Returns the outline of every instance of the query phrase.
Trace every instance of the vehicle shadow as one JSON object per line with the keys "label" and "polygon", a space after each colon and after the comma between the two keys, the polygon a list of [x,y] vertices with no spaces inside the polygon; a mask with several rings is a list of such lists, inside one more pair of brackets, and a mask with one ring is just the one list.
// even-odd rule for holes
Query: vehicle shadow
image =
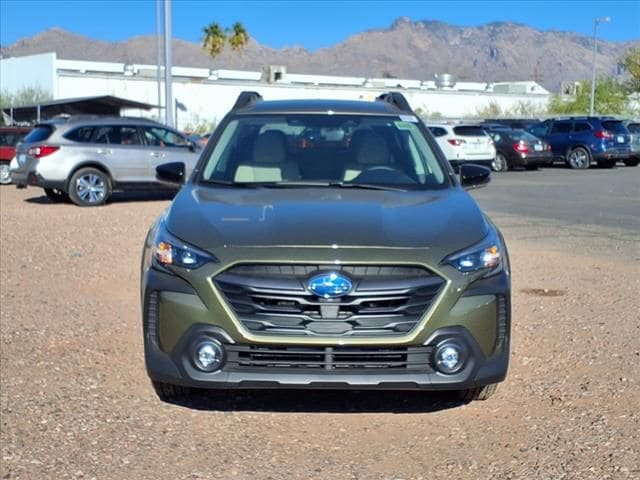
{"label": "vehicle shadow", "polygon": [[[106,205],[133,202],[158,201],[171,201],[177,192],[171,191],[150,191],[141,192],[115,192],[107,201]],[[65,201],[57,202],[50,199],[44,194],[27,198],[24,201],[31,204],[52,205],[71,205],[70,201]]]}
{"label": "vehicle shadow", "polygon": [[394,391],[320,390],[195,390],[188,398],[172,402],[176,405],[196,410],[232,412],[319,413],[353,414],[358,413],[390,413],[401,414],[432,413],[459,407],[468,403],[459,399],[449,392]]}

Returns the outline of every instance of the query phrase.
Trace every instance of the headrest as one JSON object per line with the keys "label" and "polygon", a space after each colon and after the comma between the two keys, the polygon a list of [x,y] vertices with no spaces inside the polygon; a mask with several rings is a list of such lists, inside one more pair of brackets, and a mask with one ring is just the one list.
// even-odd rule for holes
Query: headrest
{"label": "headrest", "polygon": [[371,131],[365,131],[357,135],[355,144],[356,152],[356,161],[358,164],[373,165],[389,165],[391,162],[389,149],[386,140],[381,136]]}
{"label": "headrest", "polygon": [[269,130],[259,135],[255,141],[253,148],[253,154],[252,158],[254,163],[273,164],[273,163],[282,164],[286,157],[286,138],[284,133],[276,130]]}

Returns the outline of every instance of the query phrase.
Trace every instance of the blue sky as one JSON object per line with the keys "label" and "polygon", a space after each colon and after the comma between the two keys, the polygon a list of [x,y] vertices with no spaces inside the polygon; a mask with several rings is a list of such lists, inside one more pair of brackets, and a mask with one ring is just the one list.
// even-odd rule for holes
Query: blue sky
{"label": "blue sky", "polygon": [[[275,48],[290,46],[301,46],[312,50],[333,45],[362,30],[387,27],[397,18],[403,16],[416,20],[437,20],[461,26],[475,26],[494,21],[512,21],[525,24],[543,30],[563,30],[591,36],[593,31],[593,18],[611,16],[611,23],[600,26],[599,37],[613,41],[640,40],[640,0],[508,1],[454,1],[269,1],[173,0],[173,37],[190,41],[200,41],[202,26],[214,21],[228,27],[235,21],[241,21],[253,37],[262,44]],[[134,36],[155,34],[155,0],[0,0],[0,44],[8,45],[21,38],[28,37],[53,27],[59,27],[75,33],[106,41],[121,41]]]}

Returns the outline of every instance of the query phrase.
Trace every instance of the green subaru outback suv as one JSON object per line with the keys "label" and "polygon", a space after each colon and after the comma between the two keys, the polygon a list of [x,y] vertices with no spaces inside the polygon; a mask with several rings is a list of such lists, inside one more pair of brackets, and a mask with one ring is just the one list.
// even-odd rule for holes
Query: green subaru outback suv
{"label": "green subaru outback suv", "polygon": [[503,236],[464,190],[488,183],[490,170],[476,165],[463,165],[457,178],[432,137],[400,93],[388,93],[371,102],[320,100],[265,101],[256,93],[244,91],[216,130],[189,179],[185,179],[185,166],[177,162],[157,167],[158,180],[183,185],[170,207],[152,224],[143,249],[141,287],[146,368],[160,399],[176,402],[195,388],[412,389],[458,391],[463,399],[486,399],[508,371],[510,328],[510,268]]}

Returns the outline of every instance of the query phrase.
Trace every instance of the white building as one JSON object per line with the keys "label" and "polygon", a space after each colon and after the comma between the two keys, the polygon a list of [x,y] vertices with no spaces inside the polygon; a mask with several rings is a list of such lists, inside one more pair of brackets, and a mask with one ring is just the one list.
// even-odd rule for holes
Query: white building
{"label": "white building", "polygon": [[[437,75],[435,80],[422,80],[293,74],[281,66],[268,66],[263,72],[249,71],[214,70],[173,66],[173,97],[186,107],[187,111],[178,112],[178,127],[183,128],[205,122],[217,123],[232,106],[239,93],[244,90],[257,91],[266,99],[323,98],[372,100],[381,93],[391,90],[401,90],[413,108],[424,116],[451,117],[468,117],[493,107],[513,115],[524,112],[534,114],[545,110],[550,98],[550,93],[533,81],[496,83],[456,82],[449,74]],[[0,59],[0,91],[13,93],[23,88],[37,86],[50,94],[54,100],[87,96],[112,95],[154,105],[158,105],[157,70],[155,65],[145,65],[57,59],[55,52],[28,56]],[[136,111],[127,114],[151,115],[149,112]],[[152,115],[159,116],[156,110]]]}

